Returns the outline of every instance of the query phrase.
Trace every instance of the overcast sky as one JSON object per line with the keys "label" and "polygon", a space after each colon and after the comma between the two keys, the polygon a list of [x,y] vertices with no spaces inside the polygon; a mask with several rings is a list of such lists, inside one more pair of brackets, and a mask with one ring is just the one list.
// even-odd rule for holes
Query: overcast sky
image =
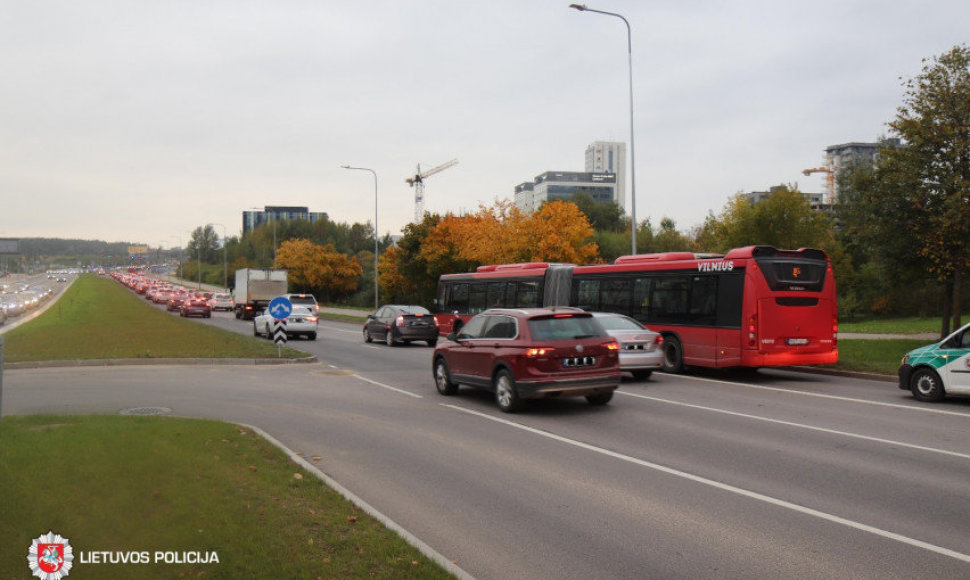
{"label": "overcast sky", "polygon": [[[223,224],[230,236],[240,234],[242,210],[269,205],[306,206],[339,222],[374,222],[374,183],[370,173],[340,169],[345,164],[371,168],[378,172],[378,231],[397,234],[414,216],[414,193],[404,178],[457,157],[460,163],[426,180],[425,209],[439,213],[467,211],[512,195],[514,186],[548,170],[583,171],[585,147],[594,140],[630,140],[626,27],[617,18],[569,9],[569,0],[218,1],[206,0],[0,0],[0,237],[62,237],[176,246],[202,223]],[[884,137],[904,94],[900,79],[919,75],[922,61],[970,40],[970,3],[965,0],[664,1],[596,0],[589,7],[623,14],[632,25],[638,220],[673,218],[682,232],[701,224],[709,212],[720,213],[729,195],[796,181],[803,191],[822,191],[824,175],[803,176],[801,170],[822,164],[825,146]]]}

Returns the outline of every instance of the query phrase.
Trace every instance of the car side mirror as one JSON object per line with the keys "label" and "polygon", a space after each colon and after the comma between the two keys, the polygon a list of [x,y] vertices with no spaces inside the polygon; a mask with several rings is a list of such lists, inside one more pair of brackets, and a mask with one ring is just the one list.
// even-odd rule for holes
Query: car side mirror
{"label": "car side mirror", "polygon": [[457,341],[457,338],[456,333],[452,332],[446,336],[446,339],[450,341],[455,342]]}

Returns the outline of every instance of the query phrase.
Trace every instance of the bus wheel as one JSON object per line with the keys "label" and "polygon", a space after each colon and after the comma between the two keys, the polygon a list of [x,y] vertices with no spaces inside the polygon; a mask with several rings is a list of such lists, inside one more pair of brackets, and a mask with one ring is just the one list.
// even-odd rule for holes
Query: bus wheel
{"label": "bus wheel", "polygon": [[675,336],[665,337],[663,344],[664,359],[663,360],[663,371],[669,373],[680,373],[683,369],[683,352],[681,342]]}
{"label": "bus wheel", "polygon": [[910,380],[910,389],[916,399],[925,402],[936,402],[942,400],[945,394],[943,386],[939,376],[936,372],[928,368],[920,368],[914,372]]}

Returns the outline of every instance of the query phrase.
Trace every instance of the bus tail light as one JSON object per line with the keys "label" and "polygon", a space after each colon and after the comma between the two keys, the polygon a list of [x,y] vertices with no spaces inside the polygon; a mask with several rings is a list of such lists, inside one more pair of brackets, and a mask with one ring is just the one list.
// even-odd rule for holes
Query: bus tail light
{"label": "bus tail light", "polygon": [[838,340],[838,321],[837,316],[833,316],[833,324],[832,328],[833,334],[833,346],[837,346]]}
{"label": "bus tail light", "polygon": [[748,347],[756,347],[757,325],[757,315],[755,314],[749,317],[748,322]]}

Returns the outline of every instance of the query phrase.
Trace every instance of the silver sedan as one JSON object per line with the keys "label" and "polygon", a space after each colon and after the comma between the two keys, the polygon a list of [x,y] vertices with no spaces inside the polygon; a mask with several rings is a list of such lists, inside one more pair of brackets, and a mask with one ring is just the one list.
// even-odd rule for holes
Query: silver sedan
{"label": "silver sedan", "polygon": [[633,318],[620,314],[600,312],[594,312],[593,315],[604,328],[608,334],[617,339],[620,347],[619,355],[621,370],[625,372],[629,372],[637,379],[647,379],[654,370],[659,370],[663,363],[663,337],[658,333],[651,330]]}

